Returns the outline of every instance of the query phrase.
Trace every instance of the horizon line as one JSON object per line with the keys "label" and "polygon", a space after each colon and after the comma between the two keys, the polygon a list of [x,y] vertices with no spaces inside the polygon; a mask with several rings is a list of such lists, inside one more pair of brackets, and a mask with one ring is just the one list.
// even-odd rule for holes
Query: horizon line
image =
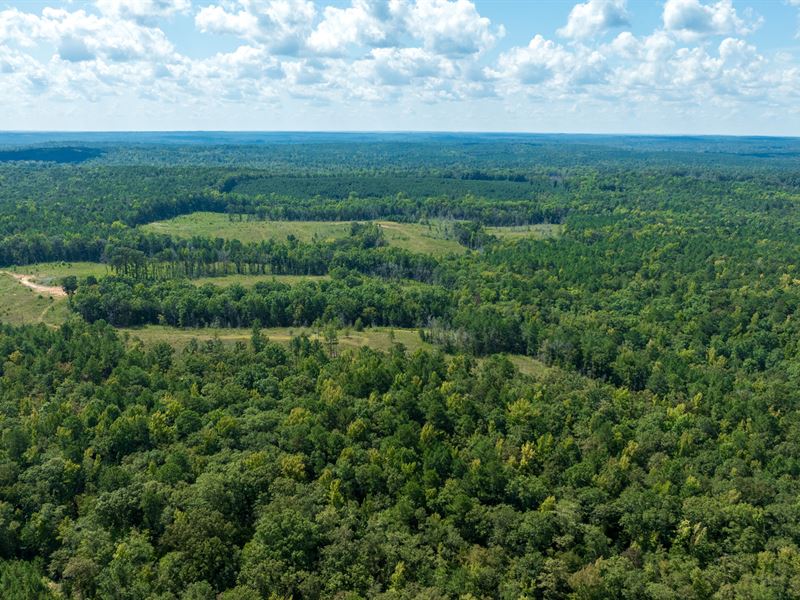
{"label": "horizon line", "polygon": [[383,134],[406,135],[493,135],[568,136],[615,137],[714,138],[753,138],[776,139],[800,139],[800,135],[781,135],[757,133],[740,134],[720,133],[674,133],[652,132],[559,132],[504,130],[338,130],[309,130],[277,129],[268,130],[252,129],[142,129],[77,130],[67,129],[62,130],[42,129],[0,129],[0,135],[9,134],[154,134],[318,134],[341,135],[379,135]]}

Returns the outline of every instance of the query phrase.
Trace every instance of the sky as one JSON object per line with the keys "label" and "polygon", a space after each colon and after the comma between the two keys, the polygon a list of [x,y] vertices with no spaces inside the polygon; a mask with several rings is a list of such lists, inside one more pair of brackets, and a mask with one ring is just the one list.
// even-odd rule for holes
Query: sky
{"label": "sky", "polygon": [[153,130],[494,131],[758,135],[800,135],[800,0],[479,0],[140,0],[0,1],[0,130],[136,131]]}

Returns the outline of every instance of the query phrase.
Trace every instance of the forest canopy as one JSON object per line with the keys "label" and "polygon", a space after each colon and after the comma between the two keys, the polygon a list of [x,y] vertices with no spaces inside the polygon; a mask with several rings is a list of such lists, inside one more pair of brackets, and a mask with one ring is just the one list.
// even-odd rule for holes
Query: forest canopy
{"label": "forest canopy", "polygon": [[[34,284],[63,287],[62,298],[41,298],[47,315],[63,308],[62,320],[19,326],[0,323],[0,596],[11,598],[209,600],[272,598],[788,599],[800,596],[800,410],[799,170],[797,141],[765,138],[662,138],[519,136],[190,134],[50,139],[2,133],[0,152],[16,158],[0,163],[0,269],[4,278],[34,273],[43,262],[64,273],[77,260],[86,271]],[[236,239],[236,225],[304,225],[340,222],[339,234]],[[228,221],[226,236],[169,231],[175,216],[188,228],[201,211]],[[97,152],[82,162],[67,161],[70,147]],[[360,348],[339,344],[353,331],[364,332]],[[390,332],[385,346],[369,345],[375,328]],[[178,346],[169,334],[194,331],[198,338]],[[55,164],[39,154],[45,147],[67,153]],[[145,335],[153,326],[166,333],[156,340]],[[239,337],[203,335],[223,329]]]}

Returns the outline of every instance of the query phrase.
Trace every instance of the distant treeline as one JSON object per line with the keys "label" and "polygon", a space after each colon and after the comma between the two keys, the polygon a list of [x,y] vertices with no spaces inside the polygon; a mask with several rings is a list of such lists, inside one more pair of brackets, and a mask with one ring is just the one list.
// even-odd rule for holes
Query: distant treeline
{"label": "distant treeline", "polygon": [[97,148],[87,147],[72,147],[66,146],[62,147],[56,146],[51,147],[25,147],[17,149],[5,150],[0,150],[0,162],[23,161],[51,162],[56,163],[80,163],[103,155],[103,151]]}

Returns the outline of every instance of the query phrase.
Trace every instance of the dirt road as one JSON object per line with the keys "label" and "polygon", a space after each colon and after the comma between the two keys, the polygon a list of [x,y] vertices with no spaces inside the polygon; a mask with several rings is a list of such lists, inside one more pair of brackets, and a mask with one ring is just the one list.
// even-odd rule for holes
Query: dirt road
{"label": "dirt road", "polygon": [[36,283],[33,276],[9,272],[7,271],[0,271],[0,274],[4,274],[12,277],[20,283],[36,292],[54,297],[66,297],[67,295],[65,291],[59,286],[48,286]]}

